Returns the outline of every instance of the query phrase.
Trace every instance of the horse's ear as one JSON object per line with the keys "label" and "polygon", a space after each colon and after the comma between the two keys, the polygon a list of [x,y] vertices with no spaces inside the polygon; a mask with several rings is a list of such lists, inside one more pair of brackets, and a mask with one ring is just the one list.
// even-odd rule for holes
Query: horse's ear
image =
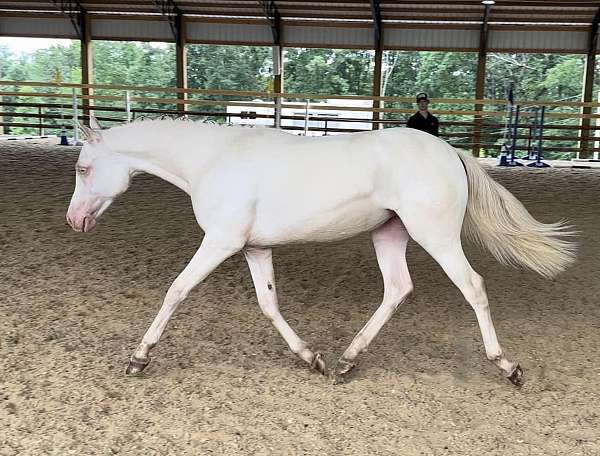
{"label": "horse's ear", "polygon": [[89,121],[91,129],[96,130],[102,130],[102,127],[98,121],[94,116],[90,116]]}
{"label": "horse's ear", "polygon": [[98,131],[93,130],[85,125],[78,123],[78,127],[85,141],[89,143],[97,143],[101,142],[102,138],[101,133]]}

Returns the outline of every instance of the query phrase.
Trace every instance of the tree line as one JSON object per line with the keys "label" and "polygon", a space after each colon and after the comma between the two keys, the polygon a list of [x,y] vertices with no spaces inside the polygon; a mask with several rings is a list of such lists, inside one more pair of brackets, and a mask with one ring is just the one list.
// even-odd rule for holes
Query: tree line
{"label": "tree line", "polygon": [[[538,54],[489,54],[487,64],[485,97],[489,99],[504,99],[507,83],[516,82],[516,99],[578,101],[581,97],[585,57],[578,55]],[[382,96],[410,97],[421,91],[427,92],[431,98],[474,98],[477,61],[477,54],[468,52],[386,51],[383,59]],[[372,95],[374,56],[372,51],[358,50],[286,48],[284,58],[284,71],[285,91],[289,93],[312,93],[342,95]],[[272,52],[270,47],[240,46],[188,45],[188,85],[192,88],[207,88],[249,91],[264,91],[269,89],[272,78]],[[147,43],[95,41],[93,45],[94,83],[175,87],[175,46],[170,44],[157,46]],[[17,80],[52,81],[58,72],[63,82],[81,82],[79,41],[72,41],[69,46],[54,45],[28,54],[14,55],[7,47],[0,45],[0,79]],[[402,119],[402,115],[386,117]]]}
{"label": "tree line", "polygon": [[[538,54],[489,54],[487,63],[486,98],[503,98],[507,82],[517,82],[517,96],[522,99],[543,100],[576,99],[581,96],[584,58],[578,55]],[[390,96],[410,96],[424,90],[435,98],[474,98],[477,54],[464,52],[422,52],[385,51],[384,56],[383,93]],[[373,52],[360,50],[290,48],[285,51],[285,74],[286,92],[369,95],[372,91]],[[265,90],[271,77],[272,59],[271,49],[267,47],[238,46],[188,45],[188,78],[190,87],[216,88],[246,90]],[[94,77],[96,83],[166,86],[175,86],[175,50],[173,45],[155,46],[148,43],[98,41],[93,43]],[[68,46],[55,45],[26,54],[15,55],[5,46],[0,45],[0,75],[1,79],[51,81],[58,68],[65,82],[80,82],[79,41],[74,41]]]}

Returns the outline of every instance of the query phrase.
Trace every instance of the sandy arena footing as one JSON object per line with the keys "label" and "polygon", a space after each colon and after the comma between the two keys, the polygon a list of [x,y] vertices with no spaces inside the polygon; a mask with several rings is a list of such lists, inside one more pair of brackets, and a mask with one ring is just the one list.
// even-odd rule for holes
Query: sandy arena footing
{"label": "sandy arena footing", "polygon": [[[169,285],[193,254],[202,238],[186,194],[151,176],[136,177],[130,190],[109,209],[92,235],[72,233],[64,218],[73,187],[77,148],[61,148],[42,140],[0,142],[0,455],[369,455],[600,455],[600,301],[600,169],[490,169],[491,174],[517,196],[540,221],[569,219],[581,233],[579,258],[575,266],[551,282],[529,272],[501,267],[488,253],[469,246],[466,252],[475,269],[485,278],[497,332],[507,354],[522,363],[526,382],[520,390],[508,383],[486,359],[474,313],[440,269],[414,242],[409,243],[408,260],[415,288],[414,296],[398,310],[359,362],[359,369],[351,383],[336,386],[308,369],[291,352],[258,307],[247,266],[241,255],[232,257],[190,294],[177,312],[159,345],[154,350],[152,363],[140,378],[125,377],[126,362],[155,315]],[[275,250],[275,265],[282,312],[292,326],[333,364],[381,301],[382,283],[368,234],[339,243],[286,246]]]}

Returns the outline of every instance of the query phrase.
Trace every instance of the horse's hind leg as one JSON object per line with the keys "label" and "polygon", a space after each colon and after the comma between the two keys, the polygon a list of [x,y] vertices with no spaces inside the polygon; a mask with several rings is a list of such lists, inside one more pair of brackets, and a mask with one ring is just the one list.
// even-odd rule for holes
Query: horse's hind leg
{"label": "horse's hind leg", "polygon": [[[494,363],[513,384],[520,385],[522,380],[522,371],[518,363],[512,362],[505,357],[498,341],[492,320],[483,278],[473,270],[465,256],[461,244],[460,235],[435,237],[440,233],[433,233],[422,225],[423,230],[411,232],[411,237],[421,245],[440,265],[452,281],[460,290],[475,312],[479,325],[488,359]],[[444,224],[440,222],[435,231],[442,231]],[[410,223],[408,227],[410,231]]]}
{"label": "horse's hind leg", "polygon": [[261,309],[264,314],[273,324],[285,340],[292,351],[302,359],[309,364],[311,368],[325,375],[326,368],[324,360],[320,353],[314,353],[308,346],[294,331],[285,320],[279,311],[274,277],[274,273],[272,261],[272,251],[268,249],[246,248],[244,252],[252,276],[256,291],[258,302]]}
{"label": "horse's hind leg", "polygon": [[409,237],[407,232],[399,218],[395,217],[371,233],[384,284],[384,295],[382,303],[372,317],[355,337],[338,362],[333,375],[336,382],[341,382],[354,366],[354,362],[357,356],[368,347],[371,342],[398,307],[408,296],[413,288],[405,258],[406,248]]}

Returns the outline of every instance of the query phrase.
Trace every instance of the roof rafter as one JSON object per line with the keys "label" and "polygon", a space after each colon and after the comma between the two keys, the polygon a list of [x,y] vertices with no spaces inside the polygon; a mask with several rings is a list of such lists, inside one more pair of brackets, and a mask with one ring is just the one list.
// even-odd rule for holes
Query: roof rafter
{"label": "roof rafter", "polygon": [[380,5],[379,0],[370,0],[371,11],[374,27],[374,31],[375,49],[380,51],[382,43],[382,22]]}
{"label": "roof rafter", "polygon": [[259,3],[263,10],[266,17],[270,24],[273,37],[274,45],[279,46],[281,45],[281,17],[279,12],[275,4],[274,0],[259,0]]}
{"label": "roof rafter", "polygon": [[83,40],[85,36],[85,23],[84,16],[86,11],[78,0],[52,0],[52,3],[59,8],[62,13],[68,15],[71,22],[80,40]]}
{"label": "roof rafter", "polygon": [[480,55],[484,54],[487,50],[488,44],[487,46],[488,41],[489,29],[489,20],[491,12],[492,4],[486,4],[485,6],[484,13],[481,26],[480,43],[480,50],[479,48]]}
{"label": "roof rafter", "polygon": [[153,2],[158,10],[159,9],[164,18],[168,21],[174,38],[177,44],[181,42],[182,36],[181,30],[182,22],[182,13],[180,9],[173,0],[154,0]]}
{"label": "roof rafter", "polygon": [[590,35],[588,47],[588,54],[594,53],[597,47],[598,43],[598,36],[600,21],[600,6],[597,11],[593,20]]}

